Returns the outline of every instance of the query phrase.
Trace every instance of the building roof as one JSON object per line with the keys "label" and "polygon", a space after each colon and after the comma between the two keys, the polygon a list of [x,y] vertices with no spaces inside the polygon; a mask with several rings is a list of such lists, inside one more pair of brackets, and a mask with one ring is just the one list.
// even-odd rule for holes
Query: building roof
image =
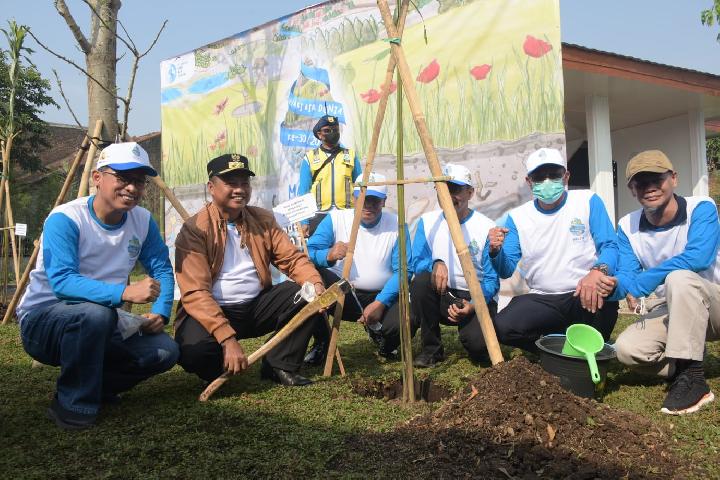
{"label": "building roof", "polygon": [[646,82],[713,96],[720,96],[720,76],[713,74],[685,68],[663,64],[629,56],[593,49],[578,45],[562,42],[562,54],[563,68]]}

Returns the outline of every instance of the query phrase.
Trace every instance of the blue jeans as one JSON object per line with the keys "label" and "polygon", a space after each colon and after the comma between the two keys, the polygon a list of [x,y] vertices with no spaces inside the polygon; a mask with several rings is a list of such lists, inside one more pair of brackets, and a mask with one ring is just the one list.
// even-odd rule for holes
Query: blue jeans
{"label": "blue jeans", "polygon": [[80,414],[93,415],[97,414],[102,398],[128,390],[143,380],[173,368],[179,357],[179,349],[173,339],[165,333],[155,334],[134,335],[123,341],[117,328],[117,314],[115,309],[88,302],[78,303],[59,302],[50,306],[31,311],[21,320],[21,335],[24,349],[31,357],[45,364],[62,367],[57,382],[57,398],[63,408]]}

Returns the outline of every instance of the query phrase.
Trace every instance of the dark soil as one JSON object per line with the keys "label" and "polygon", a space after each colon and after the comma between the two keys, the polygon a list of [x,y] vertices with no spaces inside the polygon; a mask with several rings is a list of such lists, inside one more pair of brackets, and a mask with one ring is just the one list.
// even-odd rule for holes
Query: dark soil
{"label": "dark soil", "polygon": [[327,473],[375,478],[477,478],[510,479],[565,478],[571,479],[620,478],[686,478],[692,468],[675,455],[670,446],[672,441],[666,433],[647,419],[636,414],[612,409],[606,405],[576,396],[564,390],[557,379],[521,357],[482,372],[471,380],[468,387],[431,413],[415,418],[387,433],[367,433],[349,439],[342,453],[330,460]]}
{"label": "dark soil", "polygon": [[[355,393],[362,396],[388,400],[401,400],[403,395],[403,384],[402,380],[392,380],[380,381],[369,379],[360,378],[351,380],[352,388]],[[416,400],[428,402],[436,402],[450,398],[453,392],[448,388],[442,385],[434,383],[431,379],[427,379],[415,380],[414,389]]]}

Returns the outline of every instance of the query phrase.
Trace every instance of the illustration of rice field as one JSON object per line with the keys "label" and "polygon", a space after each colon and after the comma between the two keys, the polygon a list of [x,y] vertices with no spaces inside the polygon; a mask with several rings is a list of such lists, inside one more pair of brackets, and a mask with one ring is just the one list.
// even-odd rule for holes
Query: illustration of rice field
{"label": "illustration of rice field", "polygon": [[[389,51],[384,28],[373,2],[343,0],[317,5],[262,27],[193,51],[193,74],[185,83],[162,88],[163,149],[165,178],[172,187],[206,182],[205,162],[218,154],[240,152],[248,156],[252,167],[259,176],[277,176],[280,190],[297,178],[297,168],[305,150],[315,146],[311,129],[322,108],[340,111],[345,132],[342,138],[364,156],[369,144],[380,94],[385,87],[392,92],[378,147],[378,154],[394,154],[396,141],[396,82],[383,86]],[[539,133],[550,134],[563,133],[563,97],[558,0],[418,0],[411,9],[402,42],[434,143],[437,148],[453,149],[499,141],[512,141]],[[422,151],[409,110],[405,105],[403,131],[405,150],[409,155]]]}

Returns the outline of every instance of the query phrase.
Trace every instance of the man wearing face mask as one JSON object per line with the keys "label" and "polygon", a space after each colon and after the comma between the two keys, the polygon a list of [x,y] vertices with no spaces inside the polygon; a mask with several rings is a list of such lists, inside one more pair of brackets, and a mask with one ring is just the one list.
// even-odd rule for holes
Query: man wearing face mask
{"label": "man wearing face mask", "polygon": [[489,235],[491,261],[501,278],[509,278],[519,266],[531,293],[514,297],[495,319],[496,333],[501,343],[531,351],[535,350],[535,341],[542,335],[564,332],[570,324],[581,323],[591,325],[601,332],[605,340],[609,339],[617,319],[618,302],[603,300],[601,278],[615,271],[618,253],[617,238],[602,200],[590,190],[566,190],[570,174],[566,168],[566,160],[557,149],[541,148],[528,156],[526,181],[535,198],[509,212],[505,226],[492,229]]}
{"label": "man wearing face mask", "polygon": [[311,192],[315,198],[319,212],[314,218],[303,223],[303,228],[305,236],[311,235],[328,212],[335,209],[345,209],[352,208],[352,179],[357,178],[362,172],[359,158],[355,150],[343,147],[340,143],[340,126],[338,117],[326,115],[319,119],[313,129],[313,134],[322,143],[319,147],[308,151],[300,166],[300,176],[297,193],[300,196]]}

